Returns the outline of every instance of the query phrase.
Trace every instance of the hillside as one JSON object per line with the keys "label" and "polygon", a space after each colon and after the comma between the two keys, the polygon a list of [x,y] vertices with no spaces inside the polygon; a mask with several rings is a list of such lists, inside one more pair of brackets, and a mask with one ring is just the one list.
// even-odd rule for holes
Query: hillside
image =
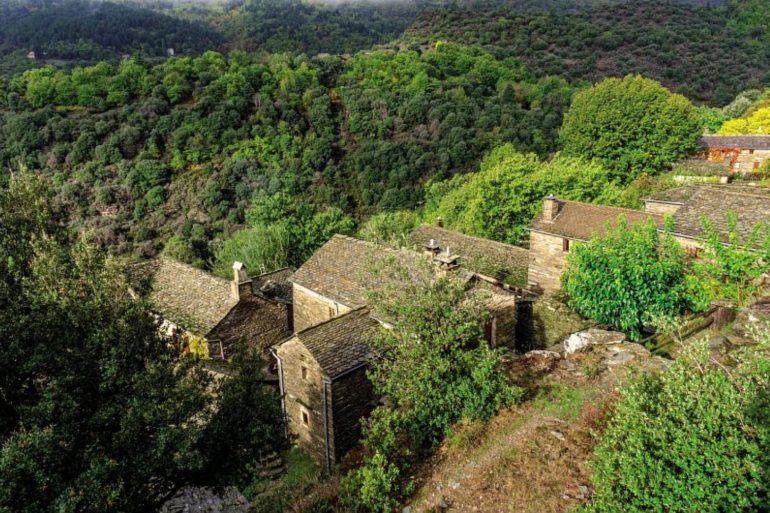
{"label": "hillside", "polygon": [[770,38],[754,30],[738,31],[735,26],[748,26],[741,9],[723,7],[717,8],[647,0],[631,4],[602,6],[578,12],[512,10],[505,6],[478,9],[452,8],[423,11],[402,38],[405,44],[431,45],[437,40],[476,45],[497,56],[513,56],[524,60],[536,75],[561,75],[569,80],[586,80],[594,82],[604,77],[637,73],[653,78],[697,101],[725,105],[741,91],[770,82]]}
{"label": "hillside", "polygon": [[211,51],[196,59],[175,59],[158,66],[127,59],[116,68],[104,63],[67,74],[45,67],[0,84],[0,99],[8,99],[0,116],[0,167],[13,169],[23,165],[50,178],[59,199],[82,226],[94,230],[98,241],[120,253],[153,256],[171,235],[183,236],[202,262],[210,259],[214,247],[208,244],[242,226],[245,211],[257,193],[283,193],[314,206],[334,205],[358,218],[383,210],[413,207],[423,200],[423,183],[473,169],[481,155],[505,141],[520,150],[545,155],[556,150],[556,136],[573,89],[561,79],[534,79],[524,66],[513,60],[498,60],[477,50],[447,45],[427,53],[380,51],[359,54],[348,60],[332,57],[291,59],[277,54],[266,61],[242,54],[228,59]]}
{"label": "hillside", "polygon": [[35,51],[39,58],[94,61],[104,59],[112,60],[123,54],[141,53],[153,57],[166,55],[166,49],[171,48],[182,54],[195,54],[218,48],[222,42],[221,36],[202,25],[184,21],[144,8],[130,4],[75,0],[52,3],[35,1],[4,5],[2,16],[5,20],[0,28],[0,55],[16,50]]}

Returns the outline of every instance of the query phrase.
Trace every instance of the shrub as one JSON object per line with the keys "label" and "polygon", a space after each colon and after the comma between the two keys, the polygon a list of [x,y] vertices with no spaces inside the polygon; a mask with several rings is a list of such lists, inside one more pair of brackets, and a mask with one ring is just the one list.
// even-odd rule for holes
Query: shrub
{"label": "shrub", "polygon": [[736,369],[731,370],[709,363],[707,349],[702,346],[675,363],[667,373],[643,375],[626,390],[595,453],[593,482],[595,487],[594,499],[585,511],[593,513],[665,511],[669,513],[686,512],[766,511],[770,498],[770,399],[768,381],[770,362],[765,356],[754,355]]}
{"label": "shrub", "polygon": [[567,267],[562,279],[564,291],[568,294],[570,305],[581,315],[612,326],[628,333],[631,339],[638,339],[643,326],[655,315],[675,316],[682,312],[687,305],[685,290],[685,258],[683,250],[669,234],[659,236],[656,226],[651,220],[630,228],[622,215],[614,228],[609,228],[604,237],[595,236],[589,243],[577,245],[567,258]]}

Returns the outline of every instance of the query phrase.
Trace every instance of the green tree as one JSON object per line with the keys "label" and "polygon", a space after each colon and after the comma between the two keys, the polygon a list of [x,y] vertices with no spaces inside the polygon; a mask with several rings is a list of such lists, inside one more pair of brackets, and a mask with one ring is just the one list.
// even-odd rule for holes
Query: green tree
{"label": "green tree", "polygon": [[406,238],[418,225],[420,221],[419,214],[411,211],[398,211],[394,212],[384,212],[370,217],[361,227],[358,232],[358,236],[366,240],[373,242],[388,244],[400,245],[405,242]]}
{"label": "green tree", "polygon": [[358,510],[384,512],[391,511],[395,500],[402,492],[403,480],[398,479],[414,462],[430,453],[448,432],[453,424],[462,419],[489,419],[500,407],[510,404],[520,396],[520,389],[511,384],[503,363],[501,350],[491,349],[485,338],[485,328],[489,318],[482,292],[469,296],[462,280],[434,277],[431,270],[414,267],[407,270],[387,256],[374,263],[381,283],[398,285],[385,285],[371,292],[370,301],[377,315],[393,324],[393,329],[383,330],[373,343],[377,356],[373,361],[369,374],[377,393],[388,398],[388,405],[377,408],[366,424],[364,444],[371,454],[362,467],[347,475],[342,485],[346,502]]}
{"label": "green tree", "polygon": [[215,254],[213,266],[214,273],[220,276],[230,278],[232,274],[232,266],[235,261],[243,262],[251,273],[259,273],[270,272],[289,265],[289,257],[291,240],[285,227],[279,224],[274,224],[268,226],[260,225],[235,232],[232,236],[225,241],[222,246]]}
{"label": "green tree", "polygon": [[589,159],[600,159],[615,176],[626,184],[643,173],[658,173],[672,163],[688,156],[698,150],[697,141],[703,130],[701,118],[696,108],[683,96],[671,93],[658,82],[638,76],[628,76],[622,79],[609,78],[575,95],[571,106],[565,115],[560,137],[563,151],[570,155],[581,155]]}
{"label": "green tree", "polygon": [[742,362],[735,370],[712,364],[704,344],[677,360],[668,371],[643,375],[622,393],[622,398],[612,413],[611,421],[594,454],[594,496],[590,505],[581,511],[597,513],[664,511],[674,513],[698,511],[703,513],[766,511],[770,500],[770,394],[770,361],[766,358],[766,341],[760,352],[753,348],[737,360]]}
{"label": "green tree", "polygon": [[766,223],[758,223],[746,237],[738,230],[738,220],[735,212],[729,210],[726,214],[727,233],[720,231],[711,219],[704,217],[702,221],[704,236],[701,242],[703,249],[700,257],[693,263],[694,286],[701,291],[695,295],[704,298],[702,307],[707,307],[706,303],[716,299],[727,299],[733,301],[739,306],[747,306],[761,290],[758,280],[770,270],[770,226]]}
{"label": "green tree", "polygon": [[39,512],[66,511],[144,511],[152,509],[206,463],[197,446],[210,411],[209,378],[193,358],[181,358],[160,337],[143,304],[132,300],[118,264],[80,238],[72,242],[49,208],[44,189],[24,177],[12,179],[9,189],[0,190],[0,313],[2,423],[0,458],[0,510]]}
{"label": "green tree", "polygon": [[629,227],[624,217],[620,215],[615,228],[608,226],[606,235],[593,237],[590,242],[576,245],[567,258],[567,265],[562,280],[563,289],[569,297],[570,304],[578,314],[627,332],[631,339],[639,339],[643,326],[657,316],[669,317],[679,315],[687,305],[685,289],[686,262],[684,252],[677,242],[667,233],[659,236],[657,227],[652,220]]}
{"label": "green tree", "polygon": [[609,184],[607,173],[600,164],[558,154],[549,162],[541,162],[535,155],[516,152],[511,145],[504,145],[494,150],[482,160],[478,172],[471,175],[456,177],[447,183],[433,183],[427,193],[425,214],[429,221],[441,216],[448,226],[468,234],[511,243],[520,243],[526,238],[528,226],[541,207],[543,197],[553,193],[563,198],[581,201],[593,201],[603,194]]}

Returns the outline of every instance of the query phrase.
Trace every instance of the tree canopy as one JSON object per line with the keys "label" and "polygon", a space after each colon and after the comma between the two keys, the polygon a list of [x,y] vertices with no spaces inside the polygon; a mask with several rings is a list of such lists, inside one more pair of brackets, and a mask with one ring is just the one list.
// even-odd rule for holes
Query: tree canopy
{"label": "tree canopy", "polygon": [[657,173],[672,163],[696,152],[698,148],[697,141],[702,132],[702,121],[695,107],[683,96],[672,93],[655,81],[638,76],[628,76],[622,79],[610,78],[576,94],[571,106],[566,114],[560,136],[563,150],[566,154],[601,160],[614,176],[627,183],[643,173]]}

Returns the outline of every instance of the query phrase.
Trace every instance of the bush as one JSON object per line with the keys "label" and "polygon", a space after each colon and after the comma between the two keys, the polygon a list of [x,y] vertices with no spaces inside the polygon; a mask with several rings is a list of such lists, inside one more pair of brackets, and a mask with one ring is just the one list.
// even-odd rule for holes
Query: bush
{"label": "bush", "polygon": [[254,275],[261,273],[273,271],[288,265],[289,242],[287,232],[282,226],[274,225],[268,227],[257,226],[236,232],[230,237],[216,253],[213,268],[214,274],[231,279],[233,262],[239,261],[245,264],[250,273]]}
{"label": "bush", "polygon": [[673,364],[668,373],[644,375],[625,392],[594,455],[595,472],[592,478],[595,488],[594,499],[585,512],[598,513],[665,511],[669,513],[688,512],[767,511],[770,498],[770,403],[768,376],[770,362],[766,356],[753,356],[733,370],[710,364],[705,346]]}
{"label": "bush", "polygon": [[595,236],[589,243],[576,245],[574,249],[568,256],[566,269],[562,279],[563,289],[568,294],[570,304],[578,314],[627,332],[632,340],[639,339],[643,326],[655,316],[677,316],[687,307],[685,287],[685,256],[683,250],[669,234],[659,236],[657,227],[651,220],[629,228],[624,216],[619,216],[616,228],[609,228],[605,237]]}

